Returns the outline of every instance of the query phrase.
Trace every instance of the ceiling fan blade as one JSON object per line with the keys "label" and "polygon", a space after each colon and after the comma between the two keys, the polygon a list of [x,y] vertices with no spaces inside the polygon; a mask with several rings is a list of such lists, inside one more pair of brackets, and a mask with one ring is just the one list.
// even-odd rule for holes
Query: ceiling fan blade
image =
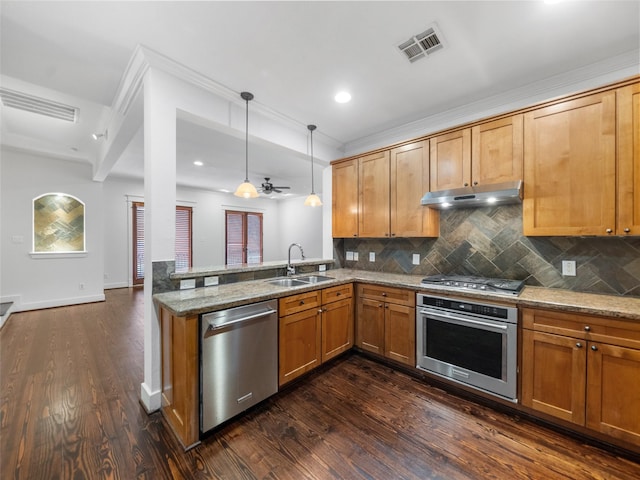
{"label": "ceiling fan blade", "polygon": [[290,187],[286,186],[274,186],[271,188],[276,189],[290,189]]}

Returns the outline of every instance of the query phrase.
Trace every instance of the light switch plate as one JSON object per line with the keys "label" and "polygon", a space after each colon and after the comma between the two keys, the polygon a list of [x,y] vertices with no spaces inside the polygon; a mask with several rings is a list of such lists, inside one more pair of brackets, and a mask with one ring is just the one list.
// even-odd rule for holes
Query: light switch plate
{"label": "light switch plate", "polygon": [[359,256],[358,252],[353,252],[353,259],[354,261],[358,261],[359,260]]}
{"label": "light switch plate", "polygon": [[412,261],[413,265],[419,265],[420,263],[420,254],[413,253]]}
{"label": "light switch plate", "polygon": [[185,279],[180,281],[180,289],[191,289],[195,288],[196,284],[196,280],[194,279]]}
{"label": "light switch plate", "polygon": [[319,264],[318,271],[321,272],[325,272],[326,270],[326,266],[325,264],[321,264],[320,266]]}
{"label": "light switch plate", "polygon": [[219,277],[217,276],[210,276],[204,278],[204,286],[211,286],[218,285],[219,283]]}
{"label": "light switch plate", "polygon": [[576,262],[571,260],[565,260],[563,261],[562,262],[562,275],[565,276],[576,276]]}
{"label": "light switch plate", "polygon": [[353,261],[354,259],[354,252],[348,251],[346,253],[346,260],[349,261]]}
{"label": "light switch plate", "polygon": [[369,261],[371,262],[375,262],[375,256],[376,258],[375,252],[370,252],[369,255]]}

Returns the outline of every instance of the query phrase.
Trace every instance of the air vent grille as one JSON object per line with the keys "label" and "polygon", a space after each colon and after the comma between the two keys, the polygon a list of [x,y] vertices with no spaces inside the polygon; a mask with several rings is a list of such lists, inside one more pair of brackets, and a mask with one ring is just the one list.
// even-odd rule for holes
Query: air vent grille
{"label": "air vent grille", "polygon": [[58,119],[75,123],[77,120],[78,109],[77,108],[42,98],[3,88],[0,88],[0,97],[2,102],[5,106],[22,110]]}
{"label": "air vent grille", "polygon": [[433,26],[423,32],[412,37],[408,40],[398,45],[399,50],[405,54],[408,60],[412,63],[443,48],[441,37]]}

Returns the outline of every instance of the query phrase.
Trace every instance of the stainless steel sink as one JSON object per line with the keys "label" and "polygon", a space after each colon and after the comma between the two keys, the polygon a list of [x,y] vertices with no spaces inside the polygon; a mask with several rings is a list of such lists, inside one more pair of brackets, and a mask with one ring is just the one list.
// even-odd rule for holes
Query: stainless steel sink
{"label": "stainless steel sink", "polygon": [[297,279],[306,283],[310,283],[313,284],[322,282],[332,280],[335,278],[333,277],[321,275],[308,275],[310,276],[305,276],[297,277]]}
{"label": "stainless steel sink", "polygon": [[305,282],[298,279],[290,278],[278,278],[270,280],[266,282],[276,286],[287,287],[300,286],[309,284],[311,282]]}

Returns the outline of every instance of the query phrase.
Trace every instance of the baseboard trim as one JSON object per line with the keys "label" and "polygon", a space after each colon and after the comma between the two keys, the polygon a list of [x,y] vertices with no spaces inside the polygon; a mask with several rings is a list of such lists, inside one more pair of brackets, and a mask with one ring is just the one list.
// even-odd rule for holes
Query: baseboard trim
{"label": "baseboard trim", "polygon": [[14,311],[17,312],[43,309],[57,307],[75,305],[87,303],[91,303],[105,301],[105,296],[103,292],[102,294],[90,295],[78,297],[50,300],[40,302],[24,303],[20,304]]}
{"label": "baseboard trim", "polygon": [[141,386],[140,402],[148,414],[158,411],[161,407],[161,390],[152,391],[148,388],[147,384],[143,382]]}

